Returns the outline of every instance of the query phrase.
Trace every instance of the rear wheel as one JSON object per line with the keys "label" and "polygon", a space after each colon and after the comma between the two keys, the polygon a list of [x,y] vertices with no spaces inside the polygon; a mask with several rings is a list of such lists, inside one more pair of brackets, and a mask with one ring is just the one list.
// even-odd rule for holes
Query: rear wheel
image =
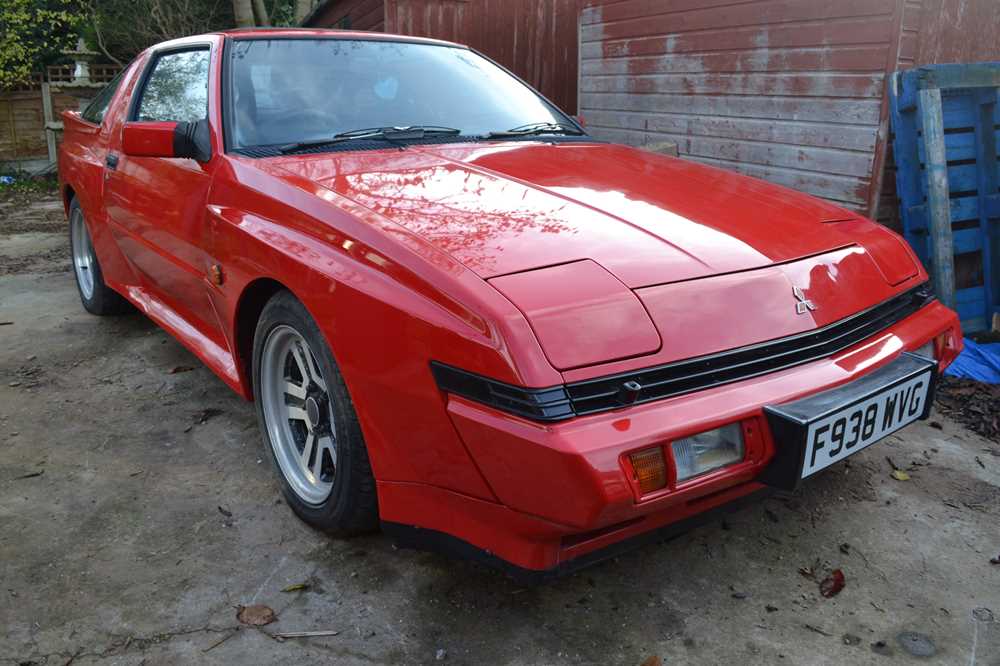
{"label": "rear wheel", "polygon": [[82,210],[75,197],[69,206],[71,255],[75,278],[82,304],[87,311],[96,315],[120,314],[131,309],[126,300],[105,284],[102,273]]}
{"label": "rear wheel", "polygon": [[357,417],[342,377],[319,329],[302,304],[287,292],[280,292],[268,302],[258,322],[254,338],[253,382],[258,418],[265,446],[274,464],[286,499],[293,510],[306,522],[320,529],[345,534],[367,531],[377,527],[378,514],[374,480]]}

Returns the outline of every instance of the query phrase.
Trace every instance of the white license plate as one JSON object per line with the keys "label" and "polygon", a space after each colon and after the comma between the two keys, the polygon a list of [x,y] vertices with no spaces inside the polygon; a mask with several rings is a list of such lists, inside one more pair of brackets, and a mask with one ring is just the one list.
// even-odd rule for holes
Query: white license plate
{"label": "white license plate", "polygon": [[855,453],[921,417],[924,413],[933,374],[929,371],[808,424],[805,454],[800,477],[805,478],[826,467]]}

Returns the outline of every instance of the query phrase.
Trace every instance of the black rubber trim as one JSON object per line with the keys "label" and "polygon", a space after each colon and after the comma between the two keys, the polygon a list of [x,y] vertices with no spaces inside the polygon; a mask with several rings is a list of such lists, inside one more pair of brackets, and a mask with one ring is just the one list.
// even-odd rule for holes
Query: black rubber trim
{"label": "black rubber trim", "polygon": [[913,314],[931,302],[934,297],[927,282],[868,309],[822,328],[757,344],[635,371],[545,388],[528,388],[511,385],[436,362],[430,364],[438,385],[442,390],[506,412],[541,422],[559,421],[582,415],[604,412],[706,389],[763,375],[832,356],[865,340]]}
{"label": "black rubber trim", "polygon": [[555,421],[573,417],[574,413],[565,386],[556,386],[551,388],[535,389],[520,387],[484,377],[436,362],[431,362],[431,370],[440,389],[498,409],[516,415],[539,421]]}
{"label": "black rubber trim", "polygon": [[774,493],[771,488],[763,488],[732,501],[679,521],[622,540],[605,547],[563,562],[550,569],[538,570],[521,567],[455,536],[443,532],[400,523],[381,521],[381,530],[399,547],[430,551],[452,558],[476,562],[500,571],[522,585],[537,585],[554,580],[652,543],[672,539],[700,526],[755,503]]}
{"label": "black rubber trim", "polygon": [[[505,137],[501,139],[488,139],[480,136],[468,135],[436,135],[415,139],[406,139],[397,144],[384,141],[368,139],[358,139],[339,143],[325,144],[295,150],[287,155],[306,155],[326,153],[364,151],[395,149],[411,145],[418,146],[469,143],[498,143],[502,141],[510,141],[556,143],[606,143],[586,135],[581,136],[565,135],[533,135],[517,137]],[[264,158],[282,156],[279,144],[269,146],[256,146],[231,149],[232,153],[252,158]]]}

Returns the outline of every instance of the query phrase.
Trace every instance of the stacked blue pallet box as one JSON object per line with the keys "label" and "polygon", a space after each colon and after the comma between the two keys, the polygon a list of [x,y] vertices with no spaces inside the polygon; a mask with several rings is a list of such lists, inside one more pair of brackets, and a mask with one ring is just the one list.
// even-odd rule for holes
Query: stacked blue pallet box
{"label": "stacked blue pallet box", "polygon": [[[934,65],[895,72],[890,81],[890,115],[894,134],[893,149],[897,168],[896,177],[904,235],[932,276],[939,299],[958,311],[966,332],[986,330],[1000,314],[1000,186],[998,182],[998,149],[1000,121],[1000,62]],[[963,269],[956,274],[956,262]]]}

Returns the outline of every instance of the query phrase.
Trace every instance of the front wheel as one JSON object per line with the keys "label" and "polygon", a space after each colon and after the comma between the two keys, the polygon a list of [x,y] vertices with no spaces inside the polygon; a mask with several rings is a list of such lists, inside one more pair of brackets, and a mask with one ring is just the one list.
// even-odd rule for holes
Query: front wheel
{"label": "front wheel", "polygon": [[253,385],[259,423],[265,446],[274,464],[285,498],[297,515],[310,525],[329,532],[349,534],[372,530],[377,526],[378,514],[375,484],[357,417],[342,377],[319,329],[302,304],[288,292],[281,292],[272,298],[265,307],[255,330],[253,358]]}
{"label": "front wheel", "polygon": [[120,314],[131,309],[127,301],[105,284],[102,271],[96,256],[89,231],[81,208],[76,198],[72,198],[69,211],[71,256],[78,290],[82,304],[87,311],[96,315]]}

